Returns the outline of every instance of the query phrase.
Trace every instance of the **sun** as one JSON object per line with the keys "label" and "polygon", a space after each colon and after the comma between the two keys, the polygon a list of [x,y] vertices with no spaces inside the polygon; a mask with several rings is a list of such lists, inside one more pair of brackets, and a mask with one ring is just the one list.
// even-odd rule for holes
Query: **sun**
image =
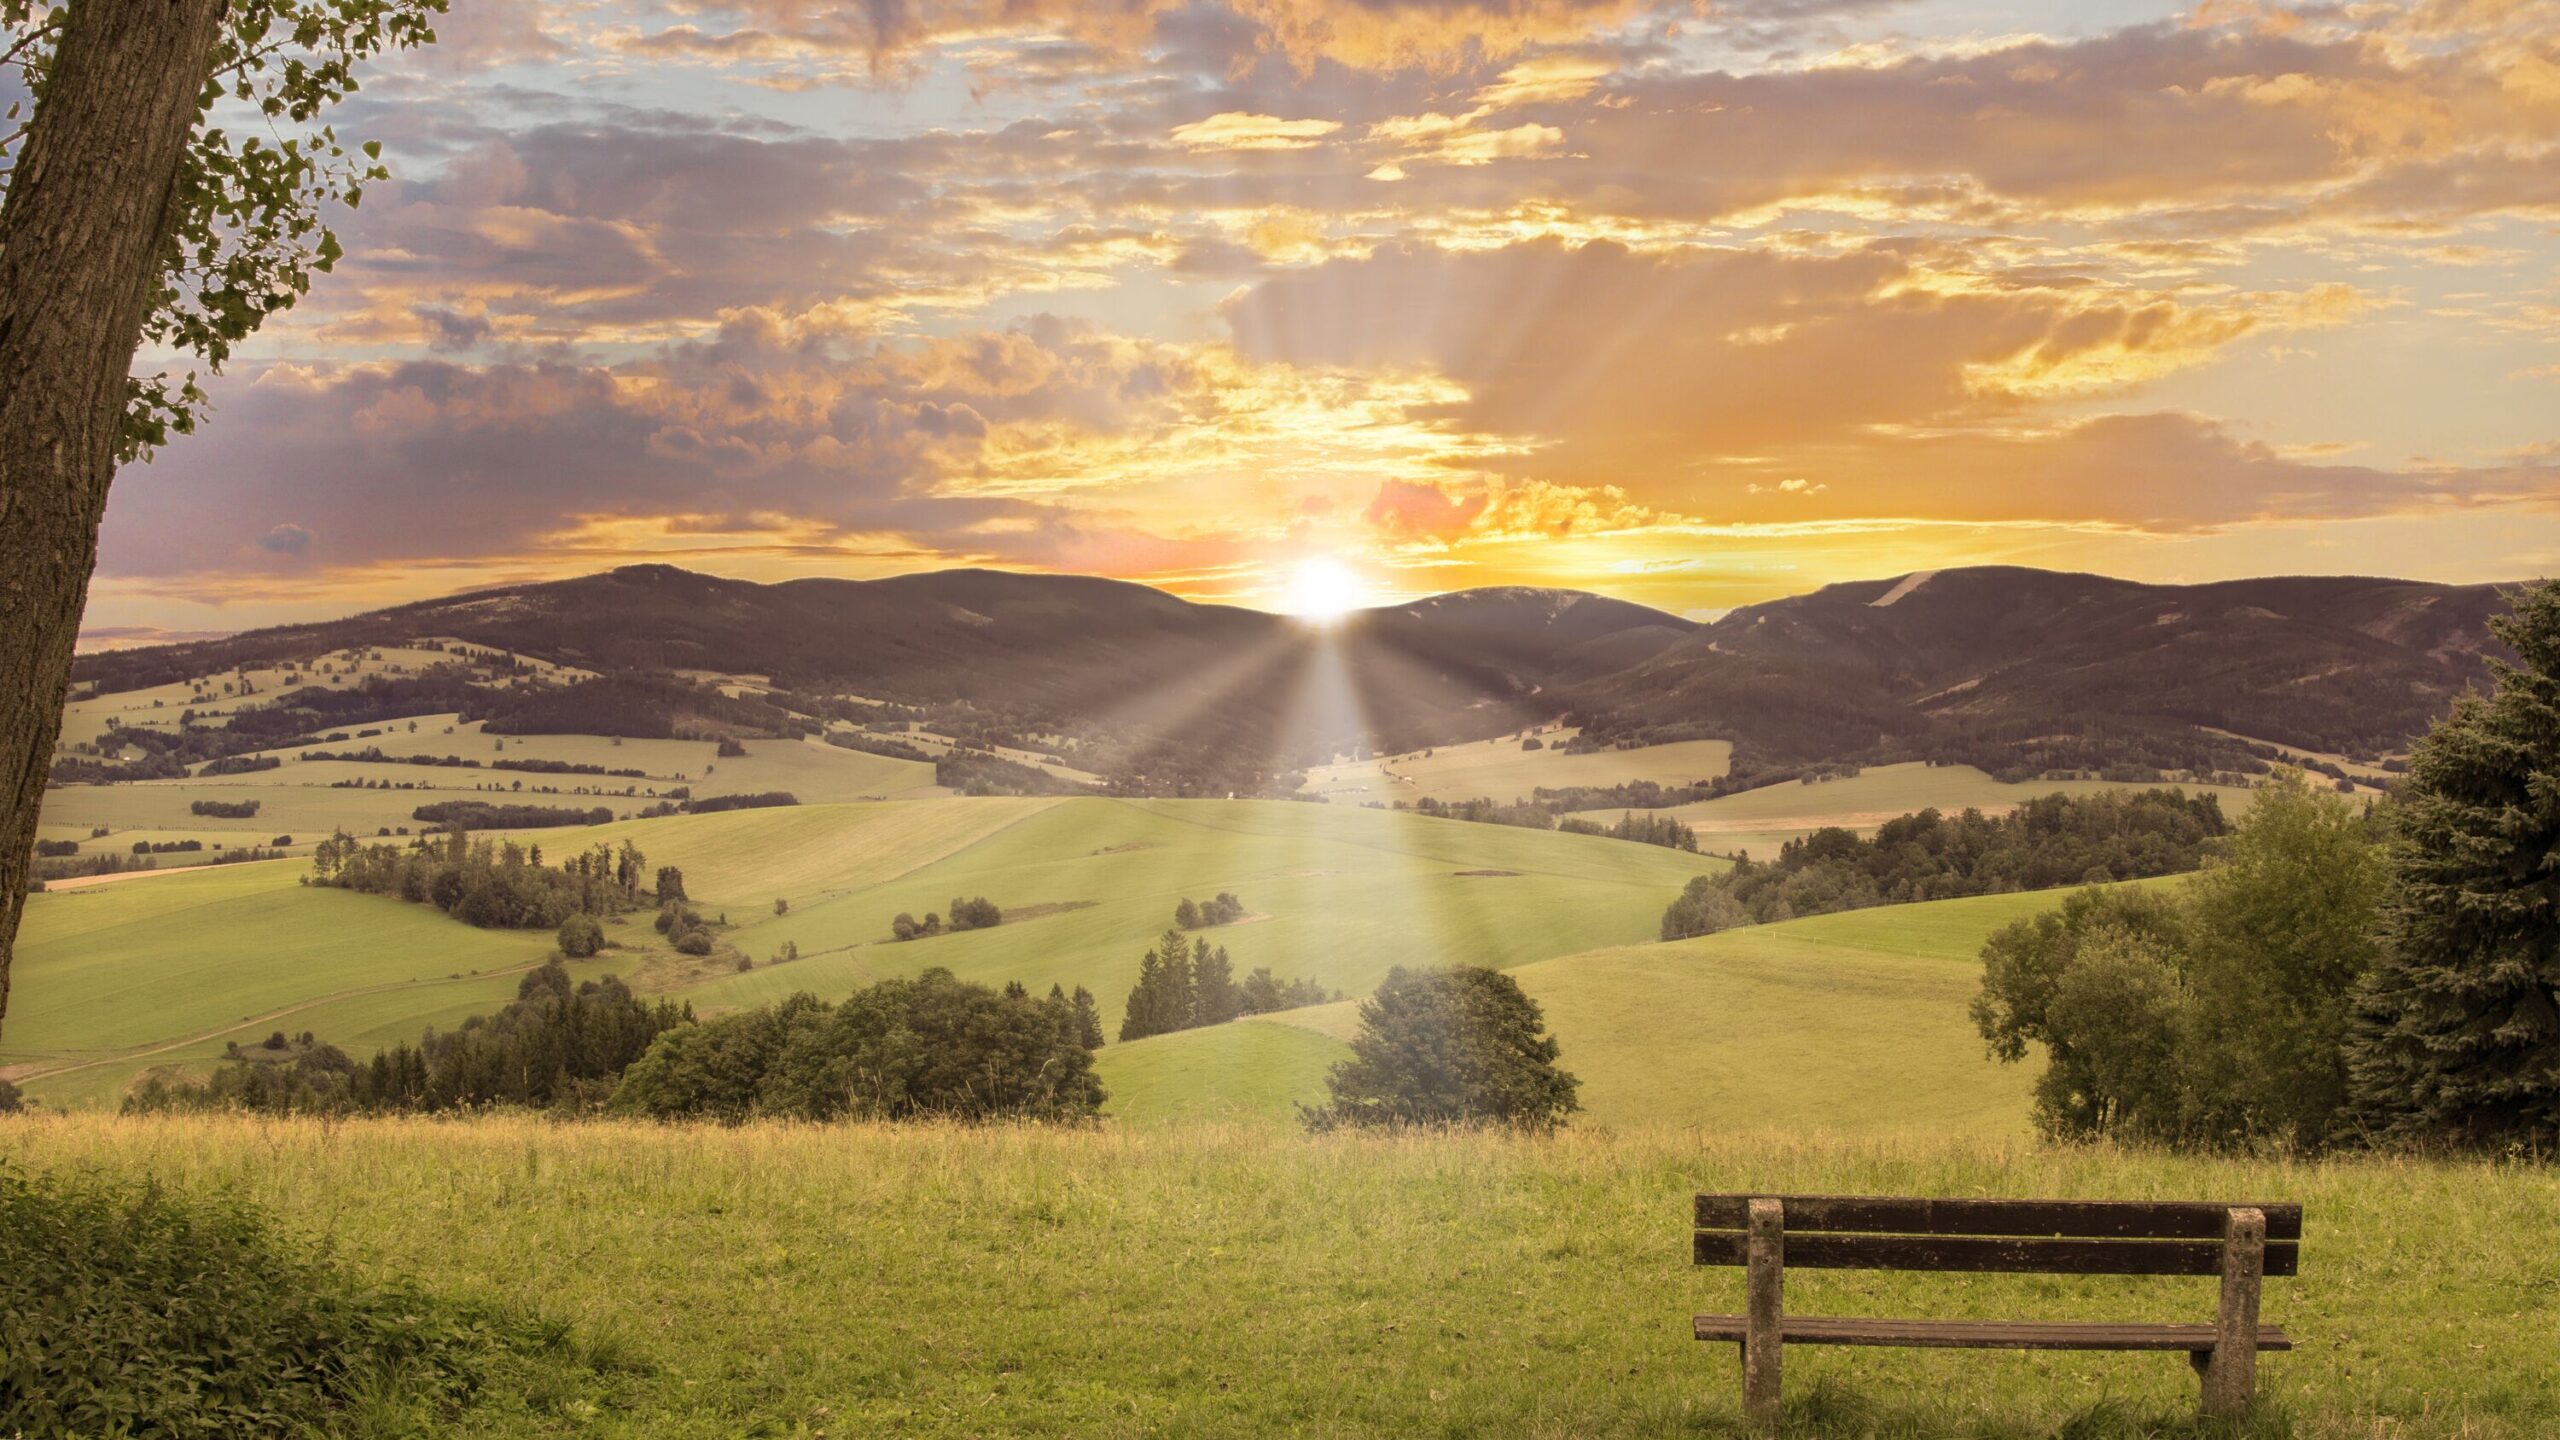
{"label": "sun", "polygon": [[1329,557],[1309,557],[1298,564],[1289,581],[1285,605],[1286,611],[1312,623],[1329,624],[1369,602],[1369,589],[1366,581],[1350,568]]}

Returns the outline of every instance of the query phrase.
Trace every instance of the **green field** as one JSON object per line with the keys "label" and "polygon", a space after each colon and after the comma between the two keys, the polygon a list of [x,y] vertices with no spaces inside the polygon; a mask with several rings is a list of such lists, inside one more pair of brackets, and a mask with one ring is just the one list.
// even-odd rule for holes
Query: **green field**
{"label": "green field", "polygon": [[[970,980],[1090,987],[1113,1028],[1142,954],[1169,923],[1178,900],[1232,890],[1246,901],[1248,919],[1208,933],[1229,949],[1239,975],[1261,965],[1356,993],[1372,987],[1391,965],[1465,959],[1508,967],[1644,938],[1687,877],[1722,862],[1624,842],[1293,802],[959,799],[777,808],[639,821],[531,837],[561,849],[632,838],[655,863],[681,866],[696,904],[731,923],[723,938],[758,965],[749,971],[677,961],[640,922],[608,931],[623,946],[590,965],[713,1013],[805,991],[836,997],[872,980],[941,965]],[[302,886],[300,860],[140,878],[30,898],[0,1065],[55,1103],[105,1104],[145,1068],[213,1058],[227,1041],[307,1028],[357,1053],[504,1003],[514,982],[496,974],[536,963],[550,951],[549,935],[472,930],[421,905]],[[981,895],[1014,913],[1002,928],[896,944],[888,936],[894,915],[945,910],[953,897]],[[787,941],[803,958],[769,965]]]}
{"label": "green field", "polygon": [[[1627,945],[1529,963],[1512,972],[1544,1010],[1568,1068],[1582,1080],[1583,1126],[1697,1125],[1713,1130],[1803,1125],[1838,1134],[2024,1135],[2032,1070],[1989,1062],[1965,1010],[1979,982],[1979,946],[1993,929],[2056,904],[2053,893],[2027,893],[1857,911],[1721,933],[1691,941]],[[1356,1006],[1347,1002],[1107,1048],[1099,1058],[1116,1117],[1142,1124],[1245,1111],[1283,1117],[1324,1098],[1323,1075],[1357,1025]]]}
{"label": "green field", "polygon": [[[653,1127],[498,1118],[459,1123],[44,1117],[0,1125],[0,1158],[233,1189],[357,1267],[553,1317],[610,1364],[544,1385],[512,1385],[435,1428],[437,1435],[531,1437],[1314,1435],[1568,1437],[1740,1434],[1734,1352],[1687,1338],[1691,1313],[1741,1307],[1740,1273],[1688,1264],[1689,1196],[1697,1189],[2302,1201],[2307,1210],[2302,1277],[2269,1281],[2265,1317],[2290,1329],[2300,1348],[2261,1361],[2267,1416],[2246,1434],[2307,1440],[2533,1440],[2560,1431],[2550,1338],[2560,1330],[2553,1238],[2560,1177],[2544,1166],[2390,1161],[2228,1162],[1975,1139],[1844,1139],[1819,1133],[1664,1129],[1526,1140],[1487,1136],[1308,1138],[1282,1126],[1198,1125],[1162,1131],[847,1126]],[[2191,1422],[2197,1386],[2177,1356],[1796,1348],[1785,1356],[1791,1436],[2126,1439],[2233,1435]],[[1790,1273],[1785,1303],[1809,1314],[2209,1321],[2212,1280]]]}
{"label": "green field", "polygon": [[[269,752],[284,762],[277,769],[214,777],[52,787],[45,793],[39,835],[84,842],[84,853],[129,851],[132,841],[195,838],[215,849],[263,843],[290,834],[302,850],[338,829],[367,837],[384,829],[423,828],[412,814],[421,804],[466,799],[636,812],[664,793],[686,786],[696,797],[785,790],[807,804],[943,795],[929,763],[878,756],[809,740],[747,741],[748,756],[720,759],[714,741],[625,740],[579,735],[491,737],[447,714],[383,726],[383,733],[315,747],[340,752],[378,746],[387,755],[460,756],[476,760],[541,759],[646,771],[646,779],[299,759],[300,747]],[[198,800],[261,802],[258,816],[241,820],[195,817],[189,807]],[[337,788],[343,781],[387,782],[419,789]],[[89,838],[98,826],[113,832],[103,840]]]}
{"label": "green field", "polygon": [[[2156,784],[2091,780],[2040,780],[2005,783],[1971,766],[1913,763],[1870,767],[1854,776],[1811,783],[1785,782],[1681,806],[1633,813],[1677,818],[1697,831],[1702,848],[1718,853],[1743,853],[1758,861],[1772,858],[1783,842],[1832,825],[1868,834],[1887,821],[1931,806],[1950,814],[1969,808],[2000,815],[2028,800],[2056,793],[2077,795],[2162,788]],[[2253,789],[2226,786],[2182,785],[2168,787],[2219,797],[2227,817],[2237,820],[2256,798]],[[1589,818],[1613,821],[1630,812],[1607,810]]]}
{"label": "green field", "polygon": [[1339,804],[1411,804],[1425,798],[1446,802],[1482,798],[1508,803],[1530,800],[1538,787],[1610,786],[1648,779],[1667,786],[1683,786],[1721,776],[1731,768],[1731,744],[1720,740],[1702,740],[1632,749],[1569,754],[1557,747],[1578,732],[1570,728],[1549,727],[1538,732],[1543,749],[1529,752],[1516,737],[1488,740],[1320,767],[1310,771],[1305,789]]}

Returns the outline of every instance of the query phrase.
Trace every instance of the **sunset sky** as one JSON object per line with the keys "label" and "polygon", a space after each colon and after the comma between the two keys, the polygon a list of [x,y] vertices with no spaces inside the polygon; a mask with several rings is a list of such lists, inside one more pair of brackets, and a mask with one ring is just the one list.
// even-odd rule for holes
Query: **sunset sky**
{"label": "sunset sky", "polygon": [[2560,2],[2316,4],[1819,0],[1201,0],[455,0],[442,45],[383,70],[339,118],[341,134],[380,138],[396,174],[339,227],[349,258],[221,379],[206,429],[118,478],[88,620],[94,633],[227,630],[652,558],[759,580],[983,565],[1118,575],[1197,597],[1284,609],[1301,565],[1335,563],[1379,600],[1489,583],[1581,586],[1688,613],[1913,569],[2002,561],[2170,580],[2300,571],[2507,581],[2560,570]]}

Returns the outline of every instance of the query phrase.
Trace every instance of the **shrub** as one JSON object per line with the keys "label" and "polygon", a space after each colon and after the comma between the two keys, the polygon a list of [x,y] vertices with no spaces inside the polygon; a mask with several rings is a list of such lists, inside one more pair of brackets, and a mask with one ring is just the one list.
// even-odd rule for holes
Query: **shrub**
{"label": "shrub", "polygon": [[1578,1079],[1557,1067],[1559,1044],[1544,1031],[1542,1010],[1508,974],[1478,965],[1415,971],[1398,966],[1360,1009],[1361,1029],[1351,1042],[1354,1057],[1334,1065],[1327,1079],[1332,1101],[1323,1109],[1301,1111],[1309,1128],[1500,1124],[1528,1131],[1552,1131],[1578,1106]]}
{"label": "shrub", "polygon": [[530,1326],[438,1301],[401,1284],[363,1283],[275,1232],[261,1214],[231,1194],[194,1196],[158,1183],[28,1172],[0,1165],[0,1433],[29,1435],[267,1435],[333,1433],[349,1405],[394,1400],[444,1409],[471,1396],[503,1351],[540,1344]]}
{"label": "shrub", "polygon": [[709,955],[713,948],[713,941],[708,931],[700,929],[690,929],[676,936],[673,942],[674,948],[684,954],[695,956]]}
{"label": "shrub", "polygon": [[23,1095],[17,1084],[0,1078],[0,1115],[20,1113],[24,1107]]}
{"label": "shrub", "polygon": [[600,952],[604,945],[605,937],[600,923],[595,916],[581,913],[570,917],[561,924],[557,939],[558,946],[563,954],[572,958],[589,958]]}

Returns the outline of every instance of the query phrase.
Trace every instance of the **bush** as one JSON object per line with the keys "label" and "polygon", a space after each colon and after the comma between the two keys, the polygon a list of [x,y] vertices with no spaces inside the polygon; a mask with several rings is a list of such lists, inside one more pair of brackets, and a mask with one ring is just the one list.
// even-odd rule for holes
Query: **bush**
{"label": "bush", "polygon": [[571,958],[589,958],[600,952],[604,945],[605,938],[601,925],[595,916],[582,913],[571,916],[562,923],[556,940],[562,953]]}
{"label": "bush", "polygon": [[332,1433],[349,1405],[394,1400],[445,1408],[470,1396],[503,1350],[538,1344],[529,1327],[437,1301],[404,1286],[362,1283],[274,1232],[263,1216],[234,1195],[193,1196],[157,1183],[28,1173],[0,1163],[0,1433],[34,1436],[119,1435],[209,1436]]}
{"label": "bush", "polygon": [[702,956],[710,954],[713,948],[713,940],[708,931],[701,929],[691,929],[678,934],[673,941],[674,948],[681,953],[694,956]]}
{"label": "bush", "polygon": [[1553,1130],[1578,1106],[1578,1079],[1557,1067],[1558,1043],[1544,1032],[1542,1010],[1508,974],[1478,965],[1413,971],[1400,966],[1392,969],[1375,995],[1360,1006],[1361,1029],[1351,1042],[1353,1058],[1334,1065],[1327,1081],[1332,1098],[1328,1107],[1301,1111],[1309,1128],[1499,1124],[1530,1131]]}
{"label": "bush", "polygon": [[24,1107],[23,1094],[17,1085],[4,1079],[0,1079],[0,1115],[20,1113]]}

